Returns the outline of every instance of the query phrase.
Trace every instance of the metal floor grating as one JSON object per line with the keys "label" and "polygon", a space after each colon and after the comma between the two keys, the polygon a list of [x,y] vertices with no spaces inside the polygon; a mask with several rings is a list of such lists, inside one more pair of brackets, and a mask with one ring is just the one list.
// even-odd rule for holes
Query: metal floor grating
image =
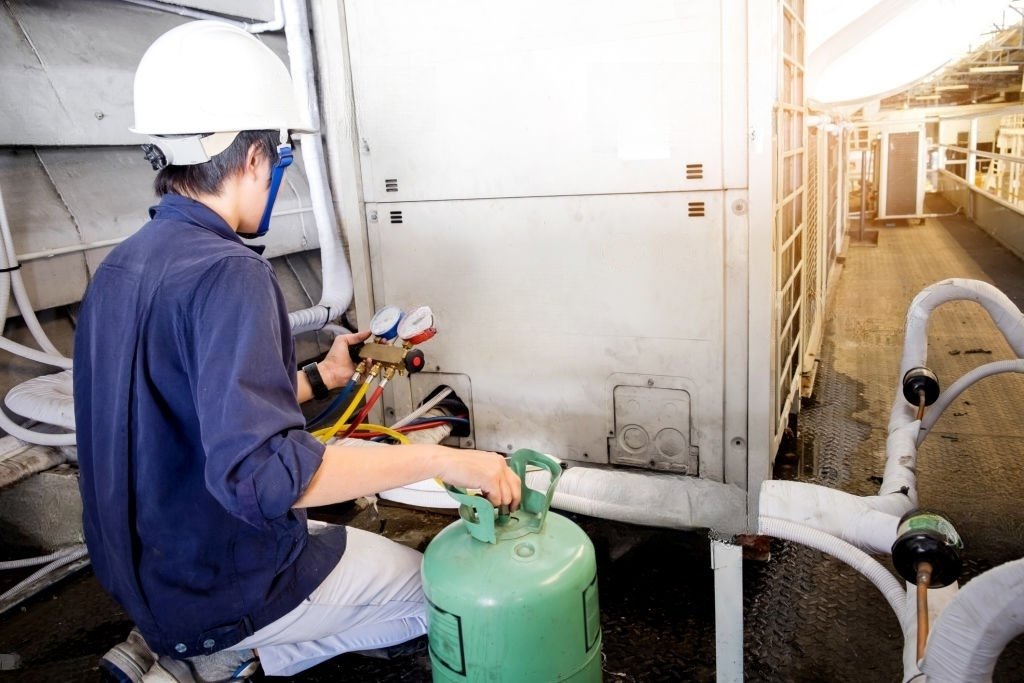
{"label": "metal floor grating", "polygon": [[[905,308],[921,287],[949,276],[991,280],[1019,304],[1024,303],[1024,272],[1019,261],[960,216],[927,220],[923,225],[880,227],[879,247],[850,247],[829,312],[814,396],[802,406],[799,447],[792,455],[792,468],[800,477],[859,494],[875,494],[883,465],[885,427],[896,386]],[[842,564],[805,548],[775,541],[771,561],[745,563],[745,680],[769,682],[790,681],[900,681],[902,635],[885,601],[866,580]],[[715,677],[712,576],[706,540],[699,534],[644,529],[577,517],[598,546],[604,651],[605,681],[713,681]],[[1002,562],[1024,556],[1024,476],[1018,460],[1024,448],[1024,377],[1006,375],[986,380],[964,394],[937,425],[919,454],[921,504],[946,512],[956,523],[966,543],[966,580]],[[0,652],[18,651],[24,663],[20,671],[0,672],[0,681],[97,681],[97,658],[126,634],[132,625],[86,570],[0,619]],[[968,367],[1010,355],[979,306],[956,304],[941,308],[933,320],[928,361],[946,386]],[[296,681],[430,681],[430,674],[422,657],[385,662],[347,654],[290,679]],[[340,519],[419,547],[451,519],[382,506],[379,512],[342,507],[328,511]],[[995,680],[1024,680],[1024,639],[1017,638],[1002,655]]]}

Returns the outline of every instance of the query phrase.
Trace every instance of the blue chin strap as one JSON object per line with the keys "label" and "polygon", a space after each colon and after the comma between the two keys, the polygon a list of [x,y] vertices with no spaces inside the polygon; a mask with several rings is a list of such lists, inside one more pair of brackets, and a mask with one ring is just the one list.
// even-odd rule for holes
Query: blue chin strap
{"label": "blue chin strap", "polygon": [[284,176],[285,169],[292,164],[293,160],[292,148],[290,144],[280,144],[277,149],[278,158],[271,170],[271,179],[268,198],[257,232],[243,236],[253,238],[264,236],[269,231],[272,210],[275,203],[279,188]]}

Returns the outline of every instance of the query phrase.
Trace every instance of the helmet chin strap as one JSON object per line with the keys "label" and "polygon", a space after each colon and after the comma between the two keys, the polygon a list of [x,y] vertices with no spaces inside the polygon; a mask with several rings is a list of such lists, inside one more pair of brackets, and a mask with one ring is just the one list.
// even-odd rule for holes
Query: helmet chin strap
{"label": "helmet chin strap", "polygon": [[266,205],[256,232],[247,234],[238,233],[241,236],[247,238],[257,238],[265,235],[269,229],[272,210],[275,203],[279,188],[284,176],[285,169],[292,164],[293,160],[292,148],[290,144],[284,142],[277,147],[277,160],[271,170],[271,178],[269,192]]}

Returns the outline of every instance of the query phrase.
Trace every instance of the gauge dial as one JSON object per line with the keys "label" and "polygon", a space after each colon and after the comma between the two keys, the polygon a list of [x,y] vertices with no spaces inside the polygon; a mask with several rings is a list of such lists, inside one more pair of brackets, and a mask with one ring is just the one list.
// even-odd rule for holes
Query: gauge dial
{"label": "gauge dial", "polygon": [[402,340],[410,341],[433,328],[434,318],[431,309],[427,306],[421,306],[408,312],[402,320],[398,328],[398,335]]}
{"label": "gauge dial", "polygon": [[375,313],[370,323],[370,332],[376,337],[386,340],[390,340],[395,338],[403,313],[398,307],[392,306],[386,306]]}

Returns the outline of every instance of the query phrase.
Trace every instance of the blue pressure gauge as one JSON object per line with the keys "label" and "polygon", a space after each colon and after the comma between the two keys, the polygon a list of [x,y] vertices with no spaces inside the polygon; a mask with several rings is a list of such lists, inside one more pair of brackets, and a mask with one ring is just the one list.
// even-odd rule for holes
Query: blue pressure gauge
{"label": "blue pressure gauge", "polygon": [[394,306],[385,306],[376,312],[370,323],[370,330],[372,335],[388,342],[397,336],[397,330],[403,315],[402,310]]}

